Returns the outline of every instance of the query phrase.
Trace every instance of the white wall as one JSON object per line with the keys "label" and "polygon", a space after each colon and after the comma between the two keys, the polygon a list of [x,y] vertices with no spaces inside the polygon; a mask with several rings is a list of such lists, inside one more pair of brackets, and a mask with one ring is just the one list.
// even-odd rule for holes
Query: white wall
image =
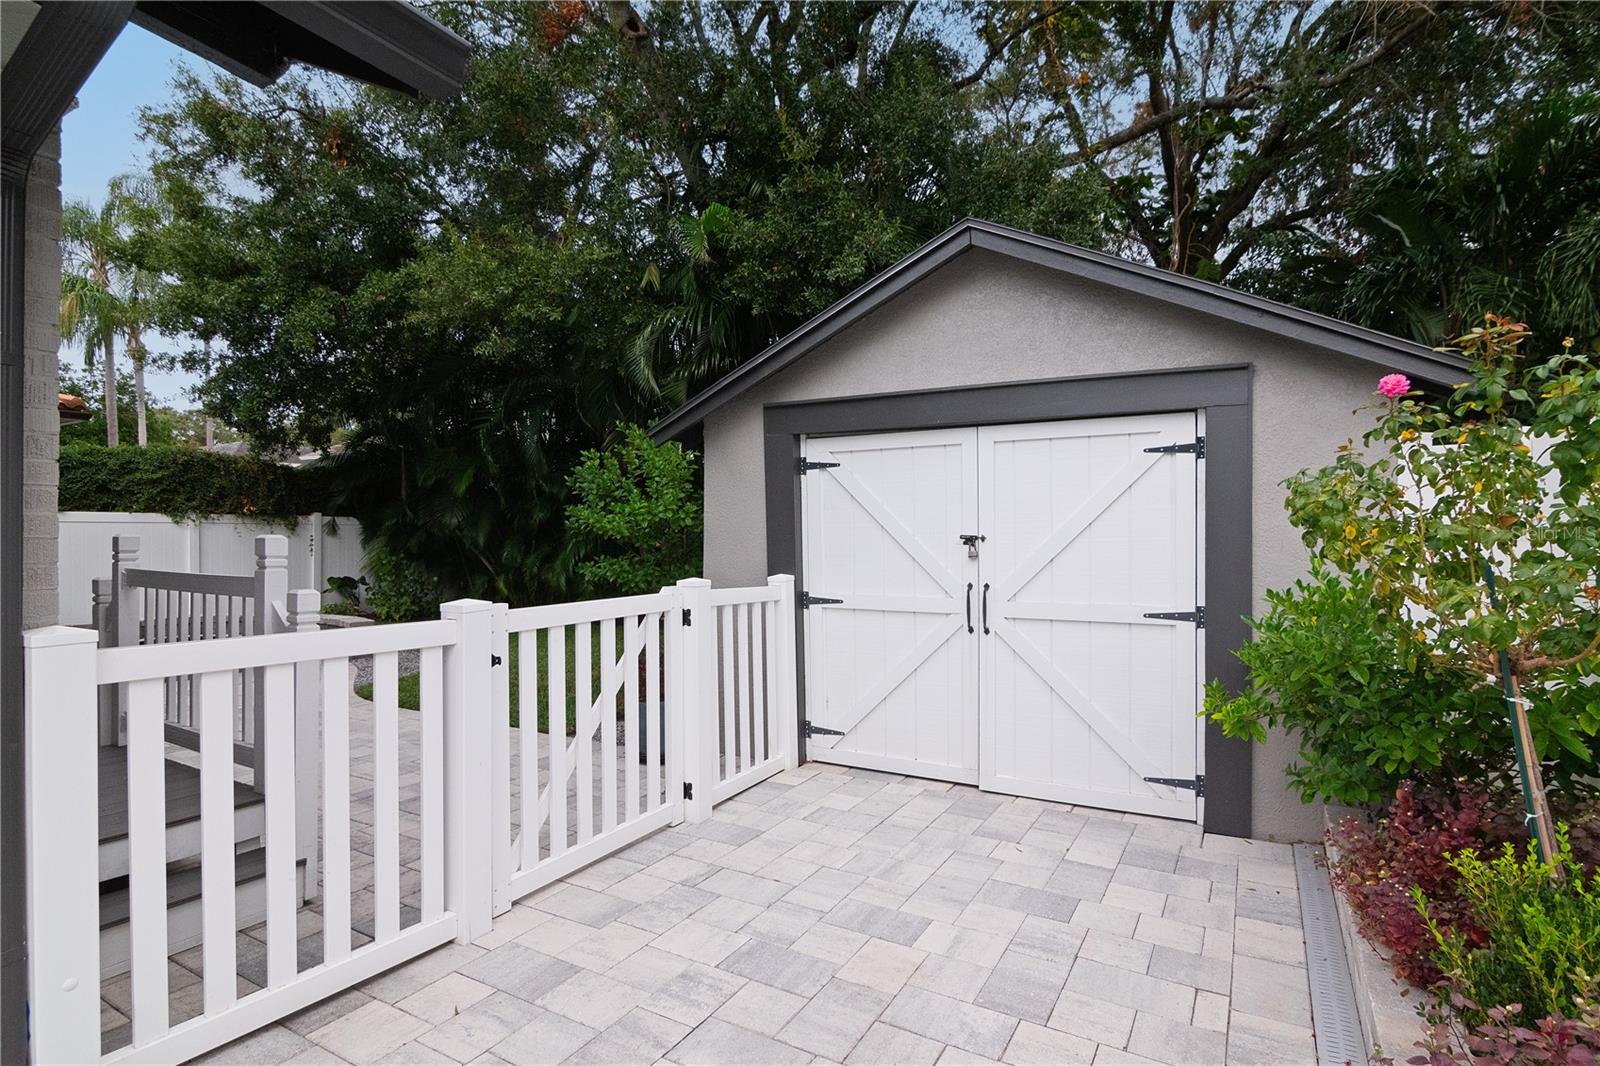
{"label": "white wall", "polygon": [[280,533],[289,539],[289,587],[323,590],[329,577],[365,575],[365,561],[359,524],[353,519],[327,516],[303,516],[292,529],[285,523],[220,516],[178,523],[160,513],[60,512],[59,517],[59,612],[61,625],[91,624],[91,580],[111,574],[111,539],[119,534],[141,537],[140,569],[248,575],[255,571],[254,536]]}

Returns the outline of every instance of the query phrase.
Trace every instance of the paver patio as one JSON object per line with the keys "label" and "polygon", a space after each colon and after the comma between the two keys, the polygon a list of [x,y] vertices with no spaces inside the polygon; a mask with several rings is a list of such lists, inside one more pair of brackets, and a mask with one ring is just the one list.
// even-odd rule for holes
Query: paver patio
{"label": "paver patio", "polygon": [[1291,851],[1286,845],[1204,835],[1192,825],[983,793],[974,788],[807,763],[718,806],[711,820],[664,830],[515,904],[476,944],[446,946],[207,1056],[218,1063],[650,1063],[1050,1063],[1289,1064],[1315,1062],[1308,983]]}

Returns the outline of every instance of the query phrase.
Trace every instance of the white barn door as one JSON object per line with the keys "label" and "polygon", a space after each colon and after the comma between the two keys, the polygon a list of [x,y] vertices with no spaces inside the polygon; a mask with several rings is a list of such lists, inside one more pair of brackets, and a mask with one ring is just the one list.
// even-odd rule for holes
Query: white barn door
{"label": "white barn door", "polygon": [[842,603],[815,603],[804,611],[806,718],[814,730],[807,742],[809,756],[817,760],[969,783],[977,783],[978,692],[975,634],[967,628],[968,586],[977,584],[977,560],[969,558],[960,535],[977,532],[976,432],[964,429],[809,439],[803,445],[804,458],[814,465],[802,478],[804,593]]}
{"label": "white barn door", "polygon": [[1197,626],[1193,621],[1153,618],[1151,614],[1194,612],[1196,605],[1196,453],[1146,450],[1196,441],[1196,415],[1183,413],[987,428],[978,430],[980,511],[989,631],[981,641],[980,787],[1013,794],[1170,817],[1195,818],[1196,791],[1149,782],[1146,778],[1193,779],[1197,772]]}

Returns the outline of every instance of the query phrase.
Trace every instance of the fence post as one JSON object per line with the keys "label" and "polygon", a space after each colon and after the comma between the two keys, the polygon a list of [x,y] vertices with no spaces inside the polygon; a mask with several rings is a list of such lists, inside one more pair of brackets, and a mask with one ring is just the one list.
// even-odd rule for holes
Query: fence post
{"label": "fence post", "polygon": [[791,574],[769,575],[768,585],[779,590],[777,635],[776,646],[779,663],[779,717],[785,749],[785,767],[791,769],[798,767],[798,647],[796,635],[795,579]]}
{"label": "fence post", "polygon": [[[280,604],[286,605],[288,591],[287,558],[287,539],[280,534],[257,535],[254,539],[256,567],[254,573],[254,635],[263,635],[284,632],[287,616],[279,616]],[[265,669],[257,668],[254,672],[254,698],[251,713],[254,721],[252,754],[254,787],[257,792],[264,792],[265,770],[264,718],[265,712]]]}
{"label": "fence post", "polygon": [[687,623],[681,627],[680,655],[675,716],[679,723],[685,792],[685,819],[690,822],[700,822],[710,817],[712,808],[711,793],[718,781],[718,720],[715,713],[716,633],[714,609],[710,602],[710,582],[702,578],[688,578],[677,582]]}
{"label": "fence post", "polygon": [[313,512],[307,519],[308,531],[309,579],[314,588],[320,591],[326,587],[325,568],[321,542],[323,530],[323,515],[319,512]]}
{"label": "fence post", "polygon": [[55,626],[23,633],[25,692],[25,851],[30,1025],[34,1063],[97,1062],[100,1058],[100,1001],[97,734],[97,634],[84,628]]}
{"label": "fence post", "polygon": [[[140,537],[132,535],[121,535],[112,537],[112,645],[117,646],[135,646],[141,643],[141,593],[128,584],[128,571],[137,568],[140,560]],[[117,703],[116,733],[118,746],[126,746],[127,698],[125,688],[119,687],[116,695]]]}
{"label": "fence post", "polygon": [[[491,822],[493,882],[493,913],[496,917],[509,911],[513,902],[510,896],[510,879],[514,871],[510,824],[511,801],[510,780],[510,657],[507,624],[508,604],[495,602],[491,613],[490,658],[491,709]],[[529,670],[536,668],[530,658]],[[536,734],[536,707],[534,717]]]}
{"label": "fence post", "polygon": [[[321,661],[312,660],[295,663],[294,705],[297,857],[305,861],[301,901],[306,902],[316,897],[318,881],[318,814],[321,809],[320,776],[317,770],[321,763]],[[287,632],[314,632],[320,629],[320,594],[314,589],[297,589],[287,593]]]}
{"label": "fence post", "polygon": [[[115,647],[114,625],[115,621],[115,583],[113,578],[92,578],[91,583],[91,616],[99,647]],[[114,690],[106,689],[97,693],[99,743],[103,746],[117,743],[117,695]]]}
{"label": "fence post", "polygon": [[457,914],[457,943],[469,943],[489,932],[492,926],[495,867],[492,848],[510,846],[494,839],[491,760],[508,754],[494,751],[492,676],[491,672],[493,603],[464,598],[441,605],[441,617],[456,623],[456,642],[444,648],[445,802],[445,907]]}

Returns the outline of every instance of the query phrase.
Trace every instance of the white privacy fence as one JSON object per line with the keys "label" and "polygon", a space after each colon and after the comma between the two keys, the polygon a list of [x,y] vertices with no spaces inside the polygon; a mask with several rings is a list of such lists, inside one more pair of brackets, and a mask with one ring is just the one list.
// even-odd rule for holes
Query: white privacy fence
{"label": "white privacy fence", "polygon": [[273,534],[285,536],[288,546],[289,587],[323,590],[329,578],[342,576],[359,577],[366,574],[360,526],[353,518],[315,514],[299,517],[295,523],[251,519],[243,516],[217,516],[179,521],[154,513],[65,511],[58,515],[58,541],[59,621],[68,625],[90,625],[91,579],[105,575],[113,536],[137,536],[142,542],[142,565],[150,569],[196,573],[248,573],[254,564],[253,545],[255,536]]}
{"label": "white privacy fence", "polygon": [[[778,575],[761,587],[715,591],[696,578],[653,595],[515,609],[470,599],[445,604],[440,621],[98,648],[94,631],[58,626],[25,633],[28,803],[26,824],[31,1036],[36,1063],[170,1061],[201,1054],[452,939],[465,943],[484,935],[514,900],[671,823],[708,818],[713,804],[797,762],[793,578]],[[169,866],[167,703],[172,680],[192,677],[188,708],[197,733],[201,851],[199,857],[203,1011],[187,1020],[173,1018],[167,955],[181,945],[169,912],[175,866]],[[132,1004],[132,1044],[102,1056],[100,1034],[102,951],[98,702],[104,689],[126,708],[127,902],[125,935]],[[243,873],[235,839],[234,677],[255,676],[263,709],[256,741],[262,756],[265,987],[239,995],[236,928],[248,924],[236,888]],[[371,656],[372,707],[352,708],[351,659]],[[301,910],[296,880],[320,869],[321,914]],[[415,660],[418,711],[401,710],[402,664]]]}

